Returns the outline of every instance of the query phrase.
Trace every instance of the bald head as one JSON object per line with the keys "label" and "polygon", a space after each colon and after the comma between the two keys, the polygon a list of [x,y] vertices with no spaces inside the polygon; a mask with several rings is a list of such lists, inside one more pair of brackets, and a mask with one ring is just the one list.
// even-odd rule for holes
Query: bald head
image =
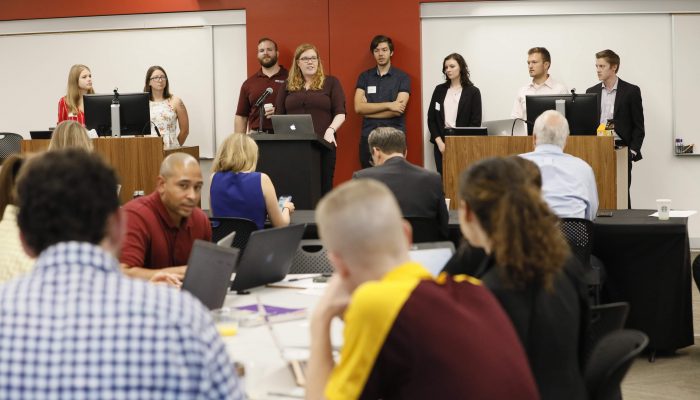
{"label": "bald head", "polygon": [[566,141],[569,135],[569,127],[568,122],[564,116],[555,110],[548,110],[543,113],[536,119],[533,130],[535,137],[536,145],[547,144],[555,145],[563,149],[566,145]]}
{"label": "bald head", "polygon": [[342,184],[322,199],[317,208],[316,213],[320,236],[328,251],[337,253],[353,269],[375,264],[377,260],[381,260],[407,257],[409,245],[404,229],[404,223],[398,203],[389,189],[382,183],[369,179],[359,179]]}
{"label": "bald head", "polygon": [[192,156],[186,153],[178,152],[168,155],[163,161],[161,165],[159,175],[166,179],[172,176],[176,169],[180,169],[184,167],[190,167],[196,165],[196,168],[199,169],[199,164],[197,160]]}
{"label": "bald head", "polygon": [[184,153],[173,153],[164,159],[162,163],[156,189],[159,192],[161,200],[174,224],[179,225],[184,218],[188,218],[200,201],[203,182],[201,171],[198,161],[193,157]]}

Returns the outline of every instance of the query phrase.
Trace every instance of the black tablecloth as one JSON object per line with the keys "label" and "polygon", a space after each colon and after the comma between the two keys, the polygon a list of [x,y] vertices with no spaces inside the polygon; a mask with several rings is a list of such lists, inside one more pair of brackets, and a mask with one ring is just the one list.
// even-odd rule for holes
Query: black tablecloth
{"label": "black tablecloth", "polygon": [[[607,280],[604,287],[605,301],[625,301],[630,303],[630,312],[627,323],[627,328],[640,330],[650,337],[649,350],[673,350],[693,344],[693,334],[690,259],[687,218],[672,218],[664,222],[649,216],[653,210],[613,210],[613,217],[599,217],[594,222],[594,255],[601,259],[607,271]],[[292,223],[307,223],[304,238],[311,239],[319,238],[313,210],[299,210],[292,214]],[[452,209],[449,220],[450,238],[457,246],[461,239],[457,213]]]}
{"label": "black tablecloth", "polygon": [[613,217],[599,217],[594,222],[594,254],[603,261],[608,275],[603,291],[607,301],[626,301],[630,303],[630,312],[626,327],[644,332],[650,337],[649,350],[673,350],[693,344],[693,333],[690,258],[687,218],[672,218],[664,222],[649,216],[653,210],[613,210]]}

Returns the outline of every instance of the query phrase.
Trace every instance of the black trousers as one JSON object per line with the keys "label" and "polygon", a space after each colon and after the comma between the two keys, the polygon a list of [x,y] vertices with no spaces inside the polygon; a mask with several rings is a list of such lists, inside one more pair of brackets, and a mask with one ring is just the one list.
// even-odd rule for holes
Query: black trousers
{"label": "black trousers", "polygon": [[368,136],[361,135],[359,143],[359,159],[362,169],[371,167],[371,153],[369,149],[368,140]]}
{"label": "black trousers", "polygon": [[437,144],[434,144],[434,157],[437,171],[442,177],[443,169],[442,171],[443,165],[442,154],[439,149]]}
{"label": "black trousers", "polygon": [[334,173],[336,161],[336,150],[334,146],[332,150],[324,149],[321,150],[321,194],[322,196],[331,191],[333,187],[333,183]]}

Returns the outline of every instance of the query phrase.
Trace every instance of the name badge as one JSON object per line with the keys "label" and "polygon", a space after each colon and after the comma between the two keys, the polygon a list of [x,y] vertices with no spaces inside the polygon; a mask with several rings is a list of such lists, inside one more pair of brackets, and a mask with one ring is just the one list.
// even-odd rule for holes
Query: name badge
{"label": "name badge", "polygon": [[367,89],[367,93],[370,94],[374,94],[378,91],[377,90],[376,86],[368,86]]}
{"label": "name badge", "polygon": [[435,109],[436,111],[440,111],[440,104],[436,102],[435,105]]}

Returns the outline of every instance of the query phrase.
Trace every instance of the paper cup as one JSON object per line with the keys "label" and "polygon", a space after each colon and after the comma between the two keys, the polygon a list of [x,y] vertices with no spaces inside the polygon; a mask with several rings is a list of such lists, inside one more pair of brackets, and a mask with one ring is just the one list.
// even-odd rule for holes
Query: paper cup
{"label": "paper cup", "polygon": [[658,199],[656,200],[658,212],[658,219],[661,220],[668,220],[670,216],[670,211],[671,199]]}

